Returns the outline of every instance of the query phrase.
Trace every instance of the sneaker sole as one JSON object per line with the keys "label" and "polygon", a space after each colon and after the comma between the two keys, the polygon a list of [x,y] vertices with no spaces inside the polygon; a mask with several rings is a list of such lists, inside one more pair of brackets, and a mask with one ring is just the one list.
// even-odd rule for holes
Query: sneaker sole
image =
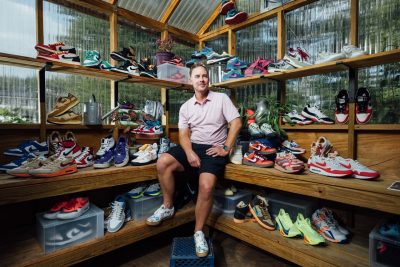
{"label": "sneaker sole", "polygon": [[151,160],[151,161],[144,163],[132,162],[131,160],[131,165],[134,166],[141,166],[151,164],[156,162],[158,160]]}
{"label": "sneaker sole", "polygon": [[157,226],[161,224],[162,222],[173,218],[174,215],[173,215],[171,216],[170,216],[166,218],[165,218],[162,220],[158,222],[150,222],[146,220],[146,225],[153,226]]}
{"label": "sneaker sole", "polygon": [[255,222],[256,222],[262,227],[270,231],[274,231],[276,227],[272,227],[267,225],[260,220],[257,216],[257,215],[254,211],[251,205],[249,203],[249,207],[250,211],[254,218]]}
{"label": "sneaker sole", "polygon": [[12,176],[19,177],[28,177],[32,176],[28,173],[11,173],[8,172],[6,173]]}
{"label": "sneaker sole", "polygon": [[114,162],[114,166],[117,167],[122,167],[127,165],[129,161],[129,156],[125,157],[125,158],[123,162],[118,164]]}
{"label": "sneaker sole", "polygon": [[51,112],[48,114],[48,118],[47,120],[49,120],[49,118],[50,118],[61,115],[62,114],[71,109],[80,103],[80,102],[77,98],[75,101],[71,101],[69,105],[67,106],[57,110],[58,111]]}
{"label": "sneaker sole", "polygon": [[71,167],[60,170],[56,172],[50,173],[35,173],[31,174],[34,176],[41,177],[53,177],[65,175],[70,174],[77,172],[77,167],[75,166],[73,167]]}
{"label": "sneaker sole", "polygon": [[200,253],[196,252],[196,256],[200,258],[208,256],[208,252],[206,252]]}
{"label": "sneaker sole", "polygon": [[309,171],[314,173],[319,174],[330,177],[345,178],[352,175],[351,174],[351,173],[342,174],[338,174],[327,172],[325,170],[312,166],[310,166],[309,169]]}
{"label": "sneaker sole", "polygon": [[285,173],[293,174],[303,172],[304,170],[304,168],[303,168],[299,170],[288,170],[282,167],[277,164],[276,165],[275,163],[274,168]]}
{"label": "sneaker sole", "polygon": [[264,168],[273,167],[274,165],[274,163],[268,164],[263,164],[263,165],[255,163],[244,161],[243,160],[243,165],[245,165],[257,167]]}
{"label": "sneaker sole", "polygon": [[80,66],[81,64],[80,62],[72,61],[65,60],[53,59],[38,55],[37,58],[46,60],[51,61],[65,63],[67,64],[78,65]]}

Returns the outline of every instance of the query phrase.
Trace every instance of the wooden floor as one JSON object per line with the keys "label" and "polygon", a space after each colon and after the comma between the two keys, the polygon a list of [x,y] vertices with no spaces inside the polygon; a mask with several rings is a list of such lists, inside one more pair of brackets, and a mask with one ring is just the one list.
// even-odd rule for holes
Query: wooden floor
{"label": "wooden floor", "polygon": [[[82,267],[93,266],[107,266],[156,267],[169,267],[169,256],[173,237],[181,236],[191,236],[193,229],[193,224],[190,223],[156,236],[147,239],[137,243],[95,258],[77,265]],[[241,241],[235,238],[218,231],[214,231],[213,236],[213,243],[215,254],[215,266],[221,267],[232,266],[241,266],[245,267],[258,266],[276,266],[282,267],[295,265],[257,248]]]}

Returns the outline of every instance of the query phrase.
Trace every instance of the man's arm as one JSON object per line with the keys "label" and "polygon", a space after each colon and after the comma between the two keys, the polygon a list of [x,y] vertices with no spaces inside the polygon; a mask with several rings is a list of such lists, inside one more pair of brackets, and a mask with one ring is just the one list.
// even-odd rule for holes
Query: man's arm
{"label": "man's arm", "polygon": [[192,167],[200,167],[200,159],[197,154],[193,151],[192,146],[190,139],[190,129],[188,128],[180,128],[179,131],[179,141],[181,146],[185,152],[189,163]]}
{"label": "man's arm", "polygon": [[242,127],[242,123],[240,117],[234,119],[230,122],[230,126],[227,138],[225,144],[226,148],[227,147],[226,151],[230,152],[233,147],[235,144],[236,139]]}

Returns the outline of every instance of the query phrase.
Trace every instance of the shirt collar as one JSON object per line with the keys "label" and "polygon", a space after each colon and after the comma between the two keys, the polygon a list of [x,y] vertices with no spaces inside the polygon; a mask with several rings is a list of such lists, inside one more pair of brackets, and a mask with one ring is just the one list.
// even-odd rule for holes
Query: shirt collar
{"label": "shirt collar", "polygon": [[[214,91],[213,93],[210,89],[208,93],[208,94],[204,102],[202,103],[205,103],[212,100],[213,99]],[[194,94],[193,96],[193,105],[200,104],[201,104],[196,98]]]}

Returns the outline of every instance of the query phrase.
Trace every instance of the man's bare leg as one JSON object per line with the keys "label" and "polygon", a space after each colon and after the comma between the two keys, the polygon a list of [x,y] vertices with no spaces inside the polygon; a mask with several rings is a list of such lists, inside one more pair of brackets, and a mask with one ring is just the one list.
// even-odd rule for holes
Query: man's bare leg
{"label": "man's bare leg", "polygon": [[213,174],[204,172],[200,174],[199,181],[199,189],[195,212],[196,221],[195,228],[194,232],[202,231],[206,221],[210,213],[213,203],[213,192],[217,179],[217,177]]}

